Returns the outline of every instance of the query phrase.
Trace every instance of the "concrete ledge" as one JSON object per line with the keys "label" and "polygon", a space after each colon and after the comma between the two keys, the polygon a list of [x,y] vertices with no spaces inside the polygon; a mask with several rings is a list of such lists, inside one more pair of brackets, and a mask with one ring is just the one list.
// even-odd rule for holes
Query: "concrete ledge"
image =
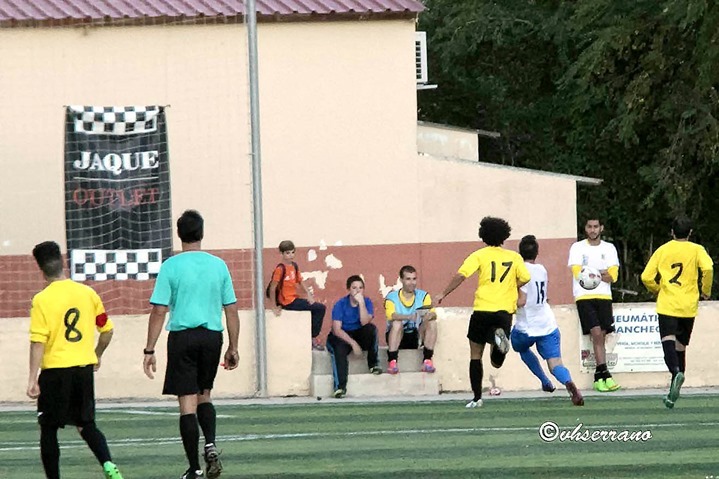
{"label": "concrete ledge", "polygon": [[[422,349],[414,350],[400,350],[398,362],[401,372],[420,372],[423,360]],[[312,360],[312,375],[323,375],[332,374],[332,367],[330,354],[326,351],[313,351]],[[362,356],[357,357],[352,354],[348,355],[349,365],[349,374],[364,374],[368,372],[367,361],[366,357],[367,353],[363,352]],[[381,368],[386,372],[388,363],[387,356],[387,347],[379,348],[379,359]]]}
{"label": "concrete ledge", "polygon": [[[468,373],[469,349],[466,334],[471,308],[438,308],[438,338],[433,359],[437,372],[431,375],[416,372],[421,362],[421,350],[400,351],[400,376],[382,375],[378,377],[367,374],[365,358],[350,359],[350,394],[379,396],[436,394],[440,392],[465,392],[470,390]],[[267,313],[268,390],[269,396],[323,396],[331,393],[332,382],[329,358],[326,352],[313,353],[310,347],[310,316],[308,312],[285,311],[279,318]],[[96,377],[96,395],[99,400],[130,398],[141,400],[164,399],[161,393],[165,367],[166,333],[162,334],[158,346],[158,373],[154,382],[147,379],[142,372],[141,363],[147,328],[147,315],[114,317],[116,333]],[[29,318],[10,318],[2,319],[3,331],[0,335],[0,349],[4,360],[0,362],[0,380],[4,386],[0,391],[0,402],[31,403],[26,397]],[[714,358],[715,338],[719,337],[719,302],[701,302],[687,356],[687,373],[686,388],[719,386],[719,372],[709,358]],[[241,311],[240,367],[234,371],[219,370],[213,395],[217,398],[255,397],[257,388],[257,364],[255,348],[255,320],[253,311]],[[579,323],[574,305],[553,307],[562,335],[562,351],[564,362],[581,391],[591,391],[593,374],[580,371]],[[511,352],[502,368],[498,370],[485,363],[484,386],[497,385],[504,393],[512,391],[538,391],[539,383],[522,362],[518,354]],[[665,372],[633,373],[615,373],[616,380],[625,389],[668,388],[669,374]],[[386,369],[386,351],[381,350],[379,358]],[[423,379],[412,384],[414,374]]]}
{"label": "concrete ledge", "polygon": [[[367,374],[353,374],[348,377],[347,392],[347,397],[405,396],[431,396],[438,395],[440,391],[437,375],[418,372],[409,372],[395,375],[384,374],[380,375]],[[333,375],[316,375],[311,378],[311,395],[321,397],[331,396],[333,392]]]}

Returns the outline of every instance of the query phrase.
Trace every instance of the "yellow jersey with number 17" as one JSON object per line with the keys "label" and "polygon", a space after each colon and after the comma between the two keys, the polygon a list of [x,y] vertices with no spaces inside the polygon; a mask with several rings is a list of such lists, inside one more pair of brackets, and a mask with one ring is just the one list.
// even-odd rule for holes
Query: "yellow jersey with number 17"
{"label": "yellow jersey with number 17", "polygon": [[97,357],[95,353],[95,329],[102,333],[113,329],[113,323],[107,316],[101,299],[92,288],[69,279],[54,281],[33,297],[31,310],[30,335],[30,342],[45,343],[45,350],[41,367],[43,369],[83,366],[97,363]]}
{"label": "yellow jersey with number 17", "polygon": [[476,251],[466,258],[457,273],[467,278],[478,271],[478,286],[475,294],[473,308],[476,311],[494,312],[503,311],[514,313],[517,307],[518,287],[523,285],[529,281],[531,277],[522,257],[516,252],[500,247],[488,246]]}
{"label": "yellow jersey with number 17", "polygon": [[702,291],[705,295],[710,296],[713,278],[713,262],[703,247],[690,241],[683,241],[671,240],[657,249],[650,259],[641,276],[642,281],[651,292],[658,293],[656,310],[658,314],[680,317],[693,318],[697,315],[699,297],[698,272],[702,271]]}

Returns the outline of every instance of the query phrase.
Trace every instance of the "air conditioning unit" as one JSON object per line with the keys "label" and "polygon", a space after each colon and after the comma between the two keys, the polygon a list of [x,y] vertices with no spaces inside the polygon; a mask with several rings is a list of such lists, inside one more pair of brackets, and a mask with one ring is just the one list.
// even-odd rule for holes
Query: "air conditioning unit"
{"label": "air conditioning unit", "polygon": [[416,82],[418,83],[426,84],[428,81],[427,54],[427,43],[426,32],[415,32],[415,54],[416,76]]}
{"label": "air conditioning unit", "polygon": [[415,55],[416,77],[417,90],[432,89],[437,88],[437,85],[432,85],[428,84],[427,48],[427,41],[426,32],[415,32]]}

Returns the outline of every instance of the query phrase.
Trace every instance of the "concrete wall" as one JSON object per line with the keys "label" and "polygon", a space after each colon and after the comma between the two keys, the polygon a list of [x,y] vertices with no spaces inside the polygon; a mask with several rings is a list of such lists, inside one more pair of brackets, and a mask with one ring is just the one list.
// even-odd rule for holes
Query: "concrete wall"
{"label": "concrete wall", "polygon": [[[158,343],[159,370],[155,380],[151,381],[144,376],[141,366],[147,323],[147,316],[115,317],[116,335],[103,360],[103,366],[96,376],[97,397],[105,399],[130,398],[160,398],[164,373],[164,354],[165,332]],[[268,389],[271,396],[308,395],[312,355],[310,347],[310,319],[307,313],[284,312],[279,319],[267,311]],[[466,333],[471,308],[438,308],[438,340],[435,350],[435,363],[441,391],[469,391],[468,367],[469,351]],[[0,391],[0,401],[26,401],[27,361],[29,347],[28,318],[3,319],[3,333],[0,337],[0,381],[4,386]],[[702,302],[687,355],[687,387],[719,386],[719,373],[712,362],[704,359],[714,357],[715,338],[719,336],[719,302]],[[246,397],[254,395],[256,380],[253,315],[244,310],[241,314],[242,327],[240,344],[241,368],[231,372],[219,370],[214,393],[216,397]],[[563,359],[580,389],[591,389],[593,374],[580,372],[579,345],[579,324],[574,306],[554,306],[554,311],[561,329]],[[505,391],[538,390],[538,382],[513,351],[499,371],[485,363],[485,386],[491,381]],[[646,373],[615,373],[616,380],[626,389],[667,387],[670,374],[663,372]]]}
{"label": "concrete wall", "polygon": [[[212,249],[247,248],[252,246],[249,103],[247,81],[246,31],[243,25],[151,25],[134,27],[38,28],[0,28],[0,165],[4,173],[0,179],[0,224],[17,226],[3,229],[0,238],[0,255],[25,255],[40,240],[65,238],[63,155],[64,105],[170,105],[167,111],[173,218],[189,207],[203,211],[207,226],[205,247]],[[290,233],[299,244],[316,244],[324,235],[340,238],[347,244],[378,243],[371,228],[356,228],[357,224],[371,224],[388,203],[387,195],[396,191],[396,178],[407,176],[407,188],[416,191],[416,98],[414,53],[415,21],[407,20],[262,23],[259,27],[260,95],[265,200],[265,237],[268,245],[276,245]],[[417,215],[407,215],[396,220],[396,227],[386,231],[379,243],[417,242]],[[23,221],[29,211],[34,221]]]}
{"label": "concrete wall", "polygon": [[[148,315],[114,317],[115,329],[113,340],[102,360],[102,366],[96,374],[96,393],[98,398],[110,399],[129,398],[160,399],[166,364],[166,347],[167,333],[163,331],[157,346],[158,371],[154,380],[147,379],[142,369],[143,351],[146,339]],[[300,312],[284,312],[281,318],[276,318],[268,311],[267,326],[268,380],[268,393],[272,396],[305,395],[309,394],[309,377],[311,370],[310,335],[310,313]],[[25,391],[27,386],[27,360],[29,353],[29,319],[23,318],[3,319],[3,333],[0,337],[0,379],[5,385],[0,391],[0,401],[26,401]],[[240,311],[241,327],[239,347],[240,357],[240,367],[232,371],[219,369],[213,394],[217,397],[254,397],[257,386],[254,312]]]}
{"label": "concrete wall", "polygon": [[418,152],[441,157],[450,157],[464,160],[479,161],[479,143],[477,131],[430,123],[419,121],[417,131],[417,150]]}
{"label": "concrete wall", "polygon": [[[440,386],[443,391],[470,391],[468,374],[469,348],[466,336],[468,319],[471,314],[471,308],[444,308],[439,313],[441,319],[438,324],[438,340],[435,350],[435,363],[440,379]],[[715,339],[719,333],[719,302],[702,302],[687,352],[687,372],[686,387],[719,386],[719,374],[712,361],[703,360],[714,355]],[[580,328],[576,308],[568,305],[552,307],[561,330],[563,362],[570,372],[574,381],[581,390],[592,389],[593,373],[580,372]],[[484,366],[485,387],[491,377],[501,389],[508,391],[535,390],[540,389],[539,382],[524,364],[518,354],[510,352],[502,368],[498,370],[485,361]],[[623,389],[654,388],[668,387],[670,376],[668,372],[627,372],[612,374]],[[546,363],[542,362],[546,372]],[[639,307],[643,304],[632,304]]]}
{"label": "concrete wall", "polygon": [[[300,250],[299,262],[320,300],[330,305],[345,293],[344,281],[350,274],[363,274],[376,305],[397,279],[397,270],[406,263],[420,268],[421,286],[436,294],[467,255],[482,245],[477,238],[478,221],[487,214],[505,217],[514,228],[507,247],[514,247],[523,234],[534,233],[543,245],[540,257],[551,273],[555,304],[571,302],[565,261],[569,244],[576,239],[576,184],[572,178],[448,158],[471,156],[474,134],[423,125],[418,140],[414,53],[415,21],[405,20],[262,23],[259,30],[265,257],[265,279],[279,258],[275,246],[283,239],[293,239]],[[30,253],[34,244],[51,238],[65,245],[65,218],[63,202],[63,105],[170,105],[167,110],[173,221],[185,208],[197,208],[205,217],[205,249],[224,257],[231,269],[241,309],[252,309],[253,272],[246,45],[244,25],[155,25],[116,27],[0,28],[0,143],[0,225],[0,318],[22,317],[28,311],[31,298],[43,285]],[[93,282],[112,315],[147,313],[152,282]],[[448,306],[470,304],[473,279],[449,299]],[[418,152],[418,141],[440,135],[451,139],[435,142],[434,156]]]}

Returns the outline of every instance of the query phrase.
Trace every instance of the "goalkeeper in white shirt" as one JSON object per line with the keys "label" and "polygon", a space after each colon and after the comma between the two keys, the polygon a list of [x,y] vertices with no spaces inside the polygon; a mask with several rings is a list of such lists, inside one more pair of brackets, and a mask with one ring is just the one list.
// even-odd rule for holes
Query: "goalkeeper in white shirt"
{"label": "goalkeeper in white shirt", "polygon": [[577,406],[582,406],[584,402],[582,395],[575,385],[567,368],[563,365],[561,357],[561,338],[555,317],[547,301],[548,276],[545,267],[535,262],[540,247],[534,235],[527,235],[520,240],[519,251],[531,276],[530,281],[519,289],[518,306],[514,326],[511,332],[511,345],[532,372],[541,382],[543,391],[554,392],[555,386],[545,373],[537,357],[530,348],[535,345],[541,357],[546,360],[549,370],[559,382],[565,386],[571,397],[572,403]]}
{"label": "goalkeeper in white shirt", "polygon": [[[604,226],[595,216],[590,216],[585,223],[586,239],[573,244],[570,249],[568,264],[573,274],[573,292],[583,334],[591,337],[596,363],[594,378],[594,389],[600,392],[616,392],[620,387],[612,376],[607,364],[606,341],[606,335],[615,332],[612,304],[611,284],[617,281],[619,272],[619,263],[617,251],[614,245],[601,239]],[[583,289],[578,280],[578,274],[586,266],[599,270],[603,279],[596,288],[591,290]]]}

